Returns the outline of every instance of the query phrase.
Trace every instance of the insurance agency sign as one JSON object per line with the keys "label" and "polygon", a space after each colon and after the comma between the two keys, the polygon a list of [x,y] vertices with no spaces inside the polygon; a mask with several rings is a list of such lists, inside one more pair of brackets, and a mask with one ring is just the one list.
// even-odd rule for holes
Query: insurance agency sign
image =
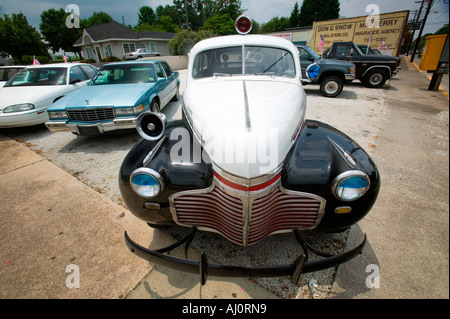
{"label": "insurance agency sign", "polygon": [[373,48],[380,48],[383,54],[386,54],[398,56],[401,44],[402,37],[405,29],[409,14],[409,10],[382,14],[371,20],[371,16],[364,16],[352,18],[321,21],[314,22],[313,27],[314,34],[309,44],[315,51],[319,52],[319,45],[323,35],[323,46],[325,51],[333,42],[340,41],[352,41],[358,45],[365,45],[369,44]]}

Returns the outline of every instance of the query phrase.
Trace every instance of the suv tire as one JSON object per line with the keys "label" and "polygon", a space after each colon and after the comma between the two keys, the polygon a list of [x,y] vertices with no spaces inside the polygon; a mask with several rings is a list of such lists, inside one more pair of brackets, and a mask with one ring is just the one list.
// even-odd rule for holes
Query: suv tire
{"label": "suv tire", "polygon": [[321,81],[320,86],[320,92],[321,92],[323,96],[332,98],[337,96],[342,92],[344,84],[341,78],[340,78],[336,76],[327,76]]}
{"label": "suv tire", "polygon": [[372,88],[378,88],[383,86],[389,77],[387,75],[383,70],[375,69],[370,71],[364,76],[362,83],[367,87]]}

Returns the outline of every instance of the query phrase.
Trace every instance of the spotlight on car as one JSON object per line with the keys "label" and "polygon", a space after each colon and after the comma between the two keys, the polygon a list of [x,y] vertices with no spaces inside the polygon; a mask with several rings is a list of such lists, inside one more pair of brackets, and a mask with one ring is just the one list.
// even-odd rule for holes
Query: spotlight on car
{"label": "spotlight on car", "polygon": [[147,140],[153,141],[158,140],[164,135],[166,118],[164,114],[160,113],[147,112],[140,115],[137,120],[136,125],[137,130],[140,136]]}

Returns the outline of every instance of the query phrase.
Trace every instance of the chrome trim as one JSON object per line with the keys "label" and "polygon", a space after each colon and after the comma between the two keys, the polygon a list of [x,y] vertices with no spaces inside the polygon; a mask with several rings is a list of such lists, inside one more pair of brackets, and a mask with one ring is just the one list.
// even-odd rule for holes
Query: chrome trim
{"label": "chrome trim", "polygon": [[271,179],[275,176],[282,170],[283,164],[282,162],[272,173],[271,173],[259,176],[249,179],[237,176],[230,173],[220,168],[216,163],[212,163],[213,167],[213,170],[218,173],[218,174],[231,182],[238,184],[242,186],[248,186],[246,187],[255,186],[264,183]]}
{"label": "chrome trim", "polygon": [[[142,137],[147,140],[154,141],[158,140],[164,135],[166,118],[164,114],[159,112],[142,112],[144,113],[140,114],[136,121],[136,127],[138,134]],[[151,114],[149,115],[155,115],[160,121],[162,125],[162,129],[160,133],[155,137],[150,136],[146,134],[141,126],[142,119],[147,115]]]}
{"label": "chrome trim", "polygon": [[243,85],[244,101],[245,111],[245,115],[246,131],[250,133],[251,127],[250,115],[249,110],[249,104],[247,92],[246,83],[247,82],[243,81]]}
{"label": "chrome trim", "polygon": [[151,161],[156,154],[157,152],[160,148],[166,137],[165,134],[156,145],[147,155],[144,159],[143,162],[143,166],[147,166]]}
{"label": "chrome trim", "polygon": [[[250,233],[250,226],[253,209],[253,202],[258,199],[268,195],[278,189],[285,194],[300,197],[304,197],[313,199],[319,202],[319,207],[316,215],[316,219],[313,225],[303,229],[313,229],[320,223],[325,211],[326,200],[320,196],[313,194],[289,190],[282,187],[281,182],[281,178],[276,181],[263,190],[254,192],[241,192],[227,187],[214,178],[211,186],[207,188],[196,190],[192,190],[184,191],[173,194],[169,197],[170,211],[173,219],[178,225],[186,227],[193,227],[192,225],[188,225],[183,223],[178,220],[177,212],[175,206],[175,199],[178,197],[188,195],[199,195],[211,193],[216,187],[221,191],[234,198],[239,199],[242,203],[242,221],[243,225],[242,232],[242,245],[247,247]],[[212,228],[201,226],[195,226],[200,230],[212,232],[220,234],[224,236],[221,232]],[[280,233],[290,232],[290,229],[273,231],[270,235]]]}
{"label": "chrome trim", "polygon": [[351,168],[354,169],[356,165],[356,162],[350,154],[349,154],[333,140],[329,137],[327,137],[329,141],[335,148],[342,157]]}
{"label": "chrome trim", "polygon": [[356,75],[354,74],[345,74],[345,79],[348,80],[354,80],[356,77]]}
{"label": "chrome trim", "polygon": [[[165,186],[164,180],[163,179],[161,175],[156,171],[152,169],[145,167],[140,167],[132,172],[130,176],[129,182],[132,189],[136,194],[144,198],[149,198],[147,199],[153,198],[157,196],[164,190]],[[155,178],[157,181],[160,187],[160,189],[159,193],[153,196],[143,196],[136,191],[133,185],[132,181],[133,177],[134,177],[139,174],[144,174],[149,175]]]}
{"label": "chrome trim", "polygon": [[[363,172],[359,170],[351,170],[342,173],[336,177],[333,181],[331,186],[331,190],[334,196],[338,199],[345,202],[350,202],[359,199],[367,192],[371,185],[370,180],[366,173]],[[336,189],[339,184],[346,179],[355,176],[361,177],[363,178],[367,181],[368,185],[366,189],[364,191],[358,198],[350,200],[346,200],[339,197],[336,192]]]}
{"label": "chrome trim", "polygon": [[375,68],[387,68],[389,71],[389,77],[393,76],[392,75],[392,71],[391,68],[387,67],[389,66],[381,65],[374,65],[376,66],[372,66],[367,69],[364,73],[363,75],[362,73],[362,77],[364,77],[370,69]]}
{"label": "chrome trim", "polygon": [[67,120],[61,121],[49,121],[45,122],[46,127],[53,132],[63,132],[61,131],[72,132],[80,135],[79,127],[92,127],[96,126],[98,130],[102,133],[116,130],[121,129],[136,129],[136,118],[132,118],[117,118],[113,120],[106,122],[102,122],[90,124],[83,124],[73,123]]}

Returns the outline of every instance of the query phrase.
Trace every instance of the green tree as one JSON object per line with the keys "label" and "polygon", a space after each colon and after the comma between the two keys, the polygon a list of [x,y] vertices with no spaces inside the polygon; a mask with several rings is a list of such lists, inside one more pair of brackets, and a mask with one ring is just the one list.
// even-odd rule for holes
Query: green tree
{"label": "green tree", "polygon": [[237,19],[238,16],[242,14],[243,10],[241,9],[242,5],[240,0],[216,0],[215,3],[215,14],[219,15],[223,15],[228,14],[233,21]]}
{"label": "green tree", "polygon": [[290,22],[288,18],[284,17],[277,17],[273,18],[269,21],[261,26],[260,31],[261,34],[270,33],[283,31],[290,26]]}
{"label": "green tree", "polygon": [[56,52],[62,49],[65,51],[74,51],[73,44],[81,35],[82,33],[81,29],[71,28],[66,28],[66,19],[68,15],[62,8],[58,10],[54,9],[50,9],[41,13],[40,31],[44,38],[48,43],[51,49]]}
{"label": "green tree", "polygon": [[292,11],[289,19],[290,27],[294,28],[295,27],[299,26],[300,11],[299,7],[298,2],[296,2]]}
{"label": "green tree", "polygon": [[142,25],[145,23],[151,26],[155,26],[156,24],[156,19],[157,17],[154,11],[151,7],[147,6],[144,6],[139,9],[138,18],[138,25]]}
{"label": "green tree", "polygon": [[223,14],[225,15],[216,15],[208,19],[201,28],[201,30],[209,30],[218,35],[227,35],[234,34],[236,33],[235,28],[235,24],[234,20],[230,18],[231,17],[227,14]]}
{"label": "green tree", "polygon": [[299,20],[299,26],[312,26],[314,21],[320,21],[339,18],[340,6],[339,0],[304,0],[301,7],[300,11]]}
{"label": "green tree", "polygon": [[80,23],[81,27],[81,29],[90,27],[108,22],[113,21],[112,17],[107,14],[108,13],[102,12],[94,12],[92,16],[90,18],[86,19],[82,19]]}
{"label": "green tree", "polygon": [[449,30],[449,25],[448,23],[444,25],[433,34],[436,35],[448,34]]}
{"label": "green tree", "polygon": [[5,14],[0,19],[0,32],[1,46],[0,51],[11,55],[14,59],[20,63],[23,63],[23,58],[25,55],[46,56],[48,57],[47,46],[42,40],[41,36],[37,30],[29,24],[26,17],[21,13],[16,14],[14,12],[10,17]]}

